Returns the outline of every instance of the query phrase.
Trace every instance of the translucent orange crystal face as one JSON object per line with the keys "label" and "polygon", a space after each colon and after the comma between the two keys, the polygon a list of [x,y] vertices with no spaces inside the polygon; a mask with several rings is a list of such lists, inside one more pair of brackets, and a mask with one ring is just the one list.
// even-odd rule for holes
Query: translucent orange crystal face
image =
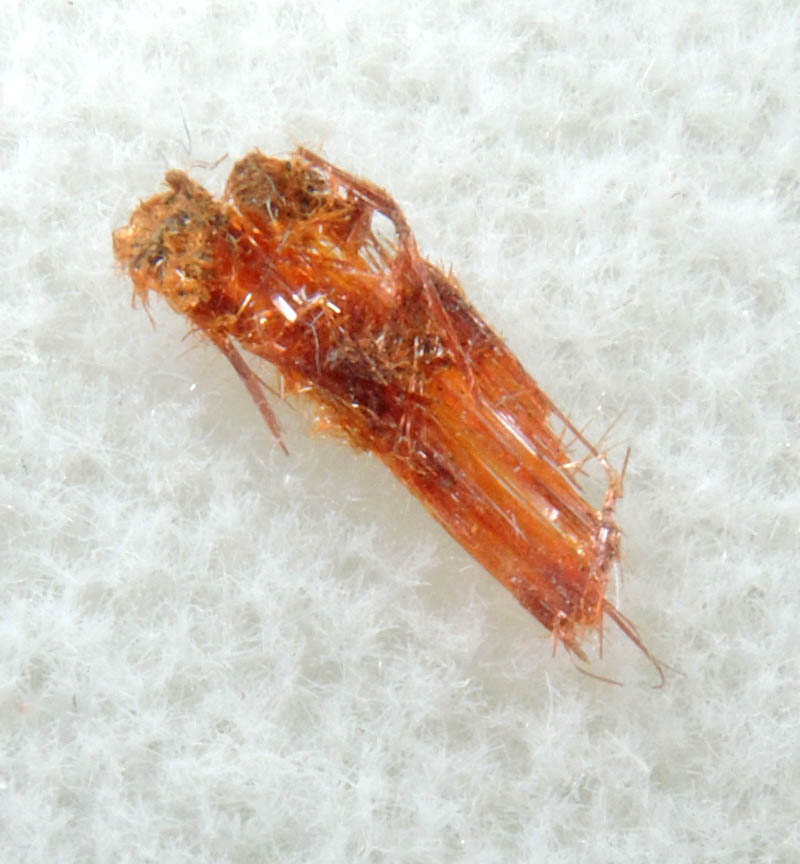
{"label": "translucent orange crystal face", "polygon": [[[276,365],[287,389],[314,401],[329,427],[345,434],[354,446],[371,451],[423,501],[433,516],[573,654],[586,660],[579,641],[586,628],[600,629],[607,613],[642,647],[633,626],[605,599],[607,579],[620,553],[620,532],[614,520],[614,505],[622,493],[620,476],[557,408],[467,301],[456,282],[421,257],[400,209],[383,190],[336,168],[303,149],[287,159],[274,159],[255,151],[233,166],[223,201],[217,201],[181,171],[167,173],[168,190],[139,205],[128,225],[114,233],[114,252],[133,280],[135,294],[145,300],[153,290],[213,341],[232,362],[277,438],[281,438],[262,383],[249,368],[240,349]],[[609,487],[599,510],[586,501],[576,480],[576,462],[596,458],[606,467]],[[391,221],[397,241],[384,241],[372,231],[378,214]],[[582,453],[567,452],[561,437],[566,430]]]}

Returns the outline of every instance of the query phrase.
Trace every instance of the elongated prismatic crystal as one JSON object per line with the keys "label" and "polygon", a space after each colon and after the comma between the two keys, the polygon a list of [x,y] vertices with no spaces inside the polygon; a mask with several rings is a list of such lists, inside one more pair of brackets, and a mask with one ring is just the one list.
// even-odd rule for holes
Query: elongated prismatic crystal
{"label": "elongated prismatic crystal", "polygon": [[[613,514],[622,492],[622,476],[553,403],[470,305],[455,281],[421,257],[404,215],[386,192],[337,168],[303,148],[288,159],[269,158],[256,150],[234,166],[221,203],[179,170],[166,174],[168,190],[142,203],[114,237],[114,254],[133,279],[135,296],[146,302],[150,291],[159,293],[220,349],[236,369],[276,438],[284,445],[262,381],[249,367],[242,350],[267,360],[279,370],[285,390],[312,400],[325,425],[344,432],[355,447],[371,451],[416,495],[454,538],[513,594],[574,656],[587,660],[580,641],[586,630],[601,630],[606,614],[650,657],[632,624],[604,597],[610,572],[620,558],[620,533]],[[586,501],[576,477],[587,459],[599,460],[609,481],[600,509]],[[375,234],[378,213],[392,224],[397,237],[391,242]]]}

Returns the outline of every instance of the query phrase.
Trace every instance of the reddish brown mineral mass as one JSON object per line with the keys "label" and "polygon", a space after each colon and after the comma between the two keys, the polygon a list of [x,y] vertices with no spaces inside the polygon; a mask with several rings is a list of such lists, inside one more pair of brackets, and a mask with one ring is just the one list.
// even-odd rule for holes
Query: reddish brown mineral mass
{"label": "reddish brown mineral mass", "polygon": [[[371,451],[425,504],[434,517],[575,656],[586,661],[580,638],[587,629],[600,631],[606,614],[661,668],[643,645],[633,625],[605,598],[608,575],[620,558],[620,534],[613,512],[622,492],[622,476],[553,403],[466,300],[458,284],[420,256],[413,235],[399,207],[386,192],[301,149],[285,160],[253,152],[234,166],[221,203],[179,170],[166,174],[168,190],[140,204],[127,225],[114,233],[114,254],[133,279],[135,296],[145,301],[154,290],[217,345],[234,366],[280,444],[284,444],[263,383],[249,367],[241,350],[270,361],[282,376],[285,391],[313,400],[325,426],[343,432],[355,447]],[[599,508],[587,502],[578,483],[580,468],[594,459],[606,470],[607,490]],[[396,237],[390,242],[375,232],[378,213],[392,224]]]}

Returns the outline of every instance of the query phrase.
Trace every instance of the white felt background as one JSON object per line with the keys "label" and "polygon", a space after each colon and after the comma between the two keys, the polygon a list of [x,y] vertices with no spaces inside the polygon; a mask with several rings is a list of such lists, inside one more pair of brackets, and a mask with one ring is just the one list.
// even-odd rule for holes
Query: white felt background
{"label": "white felt background", "polygon": [[[798,860],[800,750],[798,678],[799,362],[800,77],[796,2],[445,2],[119,3],[13,0],[0,11],[0,775],[0,860],[7,862],[792,862]],[[331,441],[310,437],[302,414],[280,407],[292,456],[278,451],[235,375],[216,351],[184,338],[185,324],[156,302],[152,329],[111,257],[110,234],[171,167],[182,167],[218,193],[233,160],[255,147],[278,154],[301,143],[390,189],[404,207],[426,255],[456,271],[475,303],[562,407],[597,436],[615,416],[611,456],[633,452],[620,519],[626,533],[623,577],[613,594],[659,656],[679,669],[658,692],[646,662],[611,628],[601,671],[629,682],[619,689],[578,674],[532,619],[445,535],[379,464]]]}

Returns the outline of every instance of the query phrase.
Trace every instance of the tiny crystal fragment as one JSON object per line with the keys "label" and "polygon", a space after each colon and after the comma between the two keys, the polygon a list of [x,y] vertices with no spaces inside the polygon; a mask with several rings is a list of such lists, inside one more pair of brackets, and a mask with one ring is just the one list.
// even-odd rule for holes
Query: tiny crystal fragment
{"label": "tiny crystal fragment", "polygon": [[[167,190],[142,203],[113,238],[115,256],[132,277],[135,297],[145,301],[154,290],[212,340],[232,363],[281,446],[283,442],[262,381],[249,367],[240,349],[269,361],[279,370],[285,391],[313,400],[323,427],[344,433],[355,447],[371,451],[410,489],[458,542],[511,592],[574,656],[587,660],[580,641],[586,630],[601,631],[606,614],[652,659],[632,624],[604,597],[610,572],[620,558],[620,533],[613,514],[622,492],[622,476],[553,403],[471,306],[455,281],[421,257],[403,213],[386,192],[337,168],[303,148],[287,159],[270,158],[255,150],[234,166],[221,202],[179,170],[166,174]],[[597,459],[605,470],[609,483],[600,509],[587,503],[575,475],[585,460]],[[396,243],[380,237],[373,223],[380,214],[394,226]],[[570,449],[563,443],[564,432],[576,442]]]}

